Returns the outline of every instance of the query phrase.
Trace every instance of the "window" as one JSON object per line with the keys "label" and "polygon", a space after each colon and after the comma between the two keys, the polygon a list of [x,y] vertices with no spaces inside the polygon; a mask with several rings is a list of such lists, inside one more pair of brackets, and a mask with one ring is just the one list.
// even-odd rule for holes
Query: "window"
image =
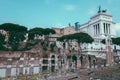
{"label": "window", "polygon": [[48,60],[43,60],[43,64],[48,64]]}

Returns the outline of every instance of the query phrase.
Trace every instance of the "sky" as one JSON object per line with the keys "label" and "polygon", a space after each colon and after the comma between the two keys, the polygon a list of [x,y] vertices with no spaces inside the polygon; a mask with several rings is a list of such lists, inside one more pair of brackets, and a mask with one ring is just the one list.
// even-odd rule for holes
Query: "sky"
{"label": "sky", "polygon": [[117,36],[120,36],[120,12],[119,8],[120,4],[120,0],[0,0],[0,24],[7,23],[12,23],[19,24],[25,26],[29,29],[36,27],[50,28],[53,27],[61,27],[68,26],[69,22],[72,25],[74,25],[75,22],[80,22],[78,23],[83,24],[88,21],[89,21],[90,17],[91,17],[97,13],[99,5],[101,5],[102,9],[107,9],[107,12],[113,16],[113,21],[116,22],[117,25],[114,27],[115,33],[116,31]]}

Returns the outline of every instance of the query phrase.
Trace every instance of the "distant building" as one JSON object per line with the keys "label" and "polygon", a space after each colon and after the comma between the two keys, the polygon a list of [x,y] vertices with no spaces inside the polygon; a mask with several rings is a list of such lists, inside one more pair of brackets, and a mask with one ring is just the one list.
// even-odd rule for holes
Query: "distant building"
{"label": "distant building", "polygon": [[79,22],[76,22],[75,25],[75,30],[78,31],[80,26]]}
{"label": "distant building", "polygon": [[112,30],[113,26],[114,28],[115,22],[112,21],[112,15],[111,15],[106,12],[100,12],[98,13],[92,17],[90,19],[87,23],[81,25],[79,31],[84,31],[94,38],[98,38],[102,39],[106,38],[106,35],[110,35],[111,37],[115,37],[115,35]]}
{"label": "distant building", "polygon": [[76,33],[76,31],[74,27],[75,26],[66,26],[68,27],[60,28],[53,28],[51,29],[55,30],[56,34],[63,36],[64,35],[72,34]]}
{"label": "distant building", "polygon": [[53,42],[54,40],[54,42],[57,41],[57,38],[63,36],[63,35],[67,35],[76,33],[76,32],[73,26],[67,26],[69,27],[59,28],[53,28],[51,29],[55,30],[56,34],[50,34],[49,37],[49,41]]}
{"label": "distant building", "polygon": [[107,52],[106,43],[105,45],[101,43],[102,40],[107,38],[109,37],[113,38],[111,37],[115,37],[115,33],[114,35],[112,27],[113,28],[114,28],[115,22],[112,21],[112,15],[109,14],[105,11],[107,10],[101,10],[101,8],[99,8],[99,10],[97,14],[91,17],[89,21],[87,23],[80,25],[79,30],[80,33],[82,31],[89,34],[94,40],[95,41],[91,44],[88,44],[84,43],[80,46],[82,46],[82,50],[85,51],[87,51],[87,54],[96,55],[97,57],[106,58],[106,50]]}
{"label": "distant building", "polygon": [[73,34],[76,33],[76,32],[73,26],[69,26],[64,28],[63,29],[63,35]]}
{"label": "distant building", "polygon": [[[79,22],[77,22],[75,23],[75,27],[71,26],[71,25],[67,27],[61,29],[55,28],[53,29],[57,32],[55,33],[61,35],[57,37],[59,37],[65,35],[72,34],[80,32],[84,32],[90,35],[94,40],[95,41],[91,44],[84,43],[80,45],[81,49],[83,54],[87,54],[94,55],[97,57],[100,57],[106,59],[106,57],[107,49],[106,44],[101,43],[101,42],[103,39],[107,39],[109,37],[111,38],[116,37],[115,32],[114,34],[112,27],[113,29],[116,23],[112,20],[112,15],[108,14],[107,11],[108,10],[101,10],[101,8],[99,8],[99,10],[96,15],[92,16],[89,21],[84,24],[81,24],[80,26]],[[113,53],[114,47],[115,45],[118,50],[120,48],[118,47],[120,46],[116,45],[111,44],[111,50]],[[67,42],[66,44],[66,49],[70,48],[70,45],[69,47]],[[58,44],[58,43],[57,41],[57,46],[63,45],[63,43]],[[71,42],[71,47],[74,47],[75,49],[74,44],[73,46]],[[75,45],[75,42],[74,43]]]}

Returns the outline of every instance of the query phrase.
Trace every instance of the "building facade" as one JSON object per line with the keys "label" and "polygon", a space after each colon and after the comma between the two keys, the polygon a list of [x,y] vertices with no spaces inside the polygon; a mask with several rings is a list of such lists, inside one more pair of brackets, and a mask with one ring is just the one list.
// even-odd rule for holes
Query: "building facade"
{"label": "building facade", "polygon": [[106,10],[101,10],[101,8],[99,8],[99,10],[96,15],[92,16],[88,22],[84,24],[83,24],[80,26],[78,31],[80,32],[82,31],[89,34],[94,40],[95,41],[91,44],[85,44],[87,43],[82,44],[82,49],[88,51],[88,54],[95,55],[98,57],[105,58],[106,58],[106,53],[107,49],[106,44],[101,43],[101,42],[103,39],[107,39],[109,37],[111,38],[116,37],[115,33],[113,31],[114,25],[115,27],[115,22],[113,22],[112,17],[112,15],[108,14]]}

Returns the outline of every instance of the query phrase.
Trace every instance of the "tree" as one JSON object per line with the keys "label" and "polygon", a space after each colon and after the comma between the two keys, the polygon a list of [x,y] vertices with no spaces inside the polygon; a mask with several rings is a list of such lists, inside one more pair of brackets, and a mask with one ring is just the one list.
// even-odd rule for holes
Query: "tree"
{"label": "tree", "polygon": [[18,32],[16,31],[21,32],[27,31],[27,28],[25,26],[17,25],[19,24],[9,23],[5,23],[0,25],[0,29],[2,29],[6,31],[15,31]]}
{"label": "tree", "polygon": [[116,37],[118,38],[112,38],[112,43],[118,45],[120,45],[120,37]]}
{"label": "tree", "polygon": [[37,28],[30,29],[28,32],[28,39],[30,40],[34,40],[34,38],[36,35],[40,36],[45,35],[49,35],[51,32],[51,34],[55,34],[55,31],[53,29],[45,28],[47,29],[41,28],[35,27]]}
{"label": "tree", "polygon": [[9,35],[8,40],[8,44],[11,46],[12,50],[17,50],[18,46],[19,46],[19,42],[23,41],[25,38],[25,36],[27,32],[27,28],[25,26],[17,25],[19,24],[9,23],[5,23],[0,25],[0,29],[2,29],[8,32]]}
{"label": "tree", "polygon": [[[120,45],[120,37],[116,37],[118,38],[110,38],[112,39],[112,43],[118,45]],[[104,38],[101,42],[104,44],[106,44],[105,40]]]}
{"label": "tree", "polygon": [[79,33],[71,34],[62,36],[62,37],[57,38],[58,41],[62,41],[67,40],[65,41],[74,40],[75,38],[75,41],[76,39],[80,48],[80,43],[92,43],[94,40],[91,36],[86,33],[81,32]]}
{"label": "tree", "polygon": [[41,35],[42,36],[43,29],[41,28],[32,28],[34,29],[30,29],[28,32],[28,40],[34,40],[34,37],[37,35]]}
{"label": "tree", "polygon": [[[81,32],[79,33],[78,33],[66,35],[63,36],[58,38],[57,40],[60,41],[66,41],[73,40],[77,40],[79,47],[80,49],[80,43],[92,43],[93,42],[93,38],[89,35],[86,33]],[[83,61],[82,62],[83,58],[82,56],[81,59],[81,65]],[[79,49],[78,52],[79,54]],[[76,65],[77,67],[77,62]]]}
{"label": "tree", "polygon": [[51,34],[55,34],[56,32],[52,29],[47,28],[42,31],[44,31],[43,34],[45,35],[49,35],[51,32]]}
{"label": "tree", "polygon": [[94,41],[92,37],[86,33],[81,32],[79,33],[72,34],[68,35],[65,35],[61,37],[60,36],[57,40],[59,41],[70,40],[76,39],[78,42],[79,43],[92,43]]}

